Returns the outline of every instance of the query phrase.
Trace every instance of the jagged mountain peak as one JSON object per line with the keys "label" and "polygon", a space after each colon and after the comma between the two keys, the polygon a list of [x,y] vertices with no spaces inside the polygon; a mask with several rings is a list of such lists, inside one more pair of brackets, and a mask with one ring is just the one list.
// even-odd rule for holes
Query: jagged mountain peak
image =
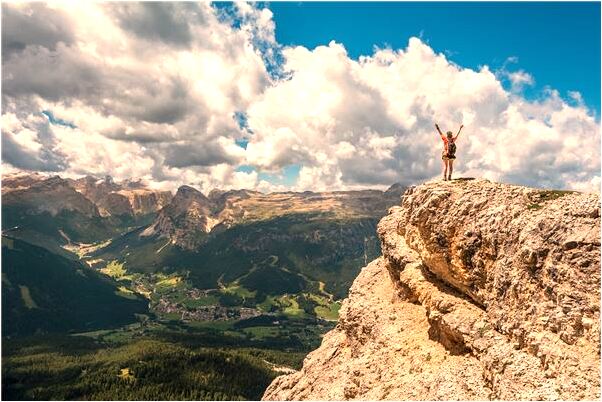
{"label": "jagged mountain peak", "polygon": [[208,197],[209,199],[214,200],[218,199],[221,197],[225,194],[226,194],[226,191],[220,189],[214,188],[216,189],[213,189],[209,192]]}
{"label": "jagged mountain peak", "polygon": [[124,188],[131,189],[142,189],[146,188],[145,184],[143,183],[142,179],[126,179],[121,183]]}
{"label": "jagged mountain peak", "polygon": [[177,192],[180,193],[201,193],[200,191],[193,187],[188,185],[182,185],[178,188]]}
{"label": "jagged mountain peak", "polygon": [[183,185],[178,188],[174,197],[177,199],[188,198],[194,198],[208,200],[208,199],[202,192],[191,186],[187,185]]}
{"label": "jagged mountain peak", "polygon": [[53,175],[46,179],[34,184],[34,186],[45,186],[49,187],[60,186],[68,186],[68,181],[64,179],[57,175]]}
{"label": "jagged mountain peak", "polygon": [[203,213],[210,213],[213,206],[213,202],[201,192],[190,186],[184,185],[179,187],[171,202],[167,207],[180,213],[192,205],[194,205],[203,209]]}
{"label": "jagged mountain peak", "polygon": [[73,188],[68,180],[55,175],[41,180],[34,180],[26,183],[21,181],[22,186],[6,193],[3,197],[2,202],[3,206],[7,206],[22,207],[29,215],[47,212],[54,216],[63,211],[77,211],[88,217],[95,217],[100,214],[96,205]]}
{"label": "jagged mountain peak", "polygon": [[[141,216],[156,212],[168,203],[172,197],[171,191],[158,191],[147,188],[140,180],[134,181],[115,182],[111,176],[100,178],[89,175],[75,179],[69,178],[62,178],[57,175],[50,176],[37,173],[20,172],[3,177],[2,194],[16,193],[7,198],[7,203],[19,203],[32,206],[37,204],[36,211],[47,211],[55,214],[63,210],[85,210],[86,215],[117,216]],[[19,200],[19,194],[23,194],[22,198],[32,198]]]}
{"label": "jagged mountain peak", "polygon": [[193,249],[200,244],[207,233],[219,222],[214,216],[216,205],[201,192],[193,187],[186,185],[182,185],[168,204],[160,210],[159,214],[153,223],[141,233],[141,237],[152,236],[156,236],[170,239],[175,243],[184,248]]}
{"label": "jagged mountain peak", "polygon": [[405,191],[405,187],[400,183],[393,183],[385,192],[386,195],[397,195],[401,196],[401,194]]}

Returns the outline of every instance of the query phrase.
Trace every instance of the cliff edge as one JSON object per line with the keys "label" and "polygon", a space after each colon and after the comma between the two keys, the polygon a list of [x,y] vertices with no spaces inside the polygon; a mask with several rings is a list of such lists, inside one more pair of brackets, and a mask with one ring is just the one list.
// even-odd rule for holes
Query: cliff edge
{"label": "cliff edge", "polygon": [[377,227],[384,255],[362,269],[343,304],[337,327],[325,335],[320,347],[307,356],[301,371],[276,378],[264,394],[263,400],[421,399],[432,400],[496,399],[567,400],[600,399],[600,195],[543,190],[493,183],[486,180],[457,180],[449,182],[431,182],[406,190],[400,207],[392,207]]}

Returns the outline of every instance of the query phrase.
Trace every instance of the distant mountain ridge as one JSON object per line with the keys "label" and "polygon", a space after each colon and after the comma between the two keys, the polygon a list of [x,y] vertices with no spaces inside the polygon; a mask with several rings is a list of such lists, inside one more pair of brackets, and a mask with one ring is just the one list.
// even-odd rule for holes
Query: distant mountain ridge
{"label": "distant mountain ridge", "polygon": [[54,176],[43,180],[30,180],[32,181],[19,180],[19,186],[15,188],[11,187],[12,181],[8,179],[3,179],[3,196],[2,201],[3,205],[18,205],[27,208],[27,214],[33,214],[47,212],[54,216],[64,210],[75,211],[91,218],[100,216],[98,208],[93,202],[75,189],[68,180],[63,179],[58,176]]}
{"label": "distant mountain ridge", "polygon": [[221,191],[213,190],[207,197],[199,191],[189,186],[181,186],[169,204],[160,210],[157,219],[140,236],[148,236],[156,235],[161,238],[169,238],[176,244],[185,249],[193,250],[199,246],[208,233],[215,229],[224,230],[236,224],[254,222],[294,213],[317,213],[332,217],[379,217],[385,213],[386,209],[398,201],[403,190],[400,185],[395,185],[385,192],[370,190],[343,192],[283,192],[264,194],[256,191],[242,190]]}
{"label": "distant mountain ridge", "polygon": [[[47,176],[34,173],[30,174],[20,173],[18,174],[6,175],[2,177],[2,192],[4,196],[8,196],[7,202],[11,204],[19,203],[24,204],[27,199],[34,197],[46,197],[52,192],[64,191],[63,198],[70,193],[69,188],[80,194],[96,206],[99,215],[103,217],[114,216],[139,216],[154,213],[170,202],[172,195],[170,191],[161,191],[148,188],[140,181],[127,180],[116,183],[110,175],[103,178],[87,176],[78,179],[62,178],[58,176]],[[38,209],[56,213],[63,209],[75,209],[68,198],[62,202],[51,195],[51,199],[47,200],[46,206],[40,205]]]}
{"label": "distant mountain ridge", "polygon": [[151,190],[138,183],[127,182],[117,183],[109,177],[98,179],[89,176],[79,179],[64,179],[58,176],[48,176],[36,173],[30,174],[19,173],[2,176],[2,231],[11,230],[11,235],[63,255],[62,245],[74,243],[92,243],[111,238],[133,227],[149,223],[155,218],[157,211],[171,200],[171,193]]}
{"label": "distant mountain ridge", "polygon": [[118,215],[138,216],[156,212],[171,201],[172,195],[170,191],[160,191],[152,190],[146,187],[139,181],[125,181],[121,183],[117,183],[109,176],[99,180],[94,177],[86,176],[86,177],[70,181],[75,190],[81,193],[97,205],[100,211],[103,216],[113,216]]}
{"label": "distant mountain ridge", "polygon": [[[125,180],[117,183],[110,175],[100,179],[89,175],[78,179],[64,179],[58,176],[47,176],[36,173],[20,173],[4,176],[2,180],[2,208],[11,213],[3,221],[3,230],[14,227],[26,231],[30,230],[32,218],[47,213],[53,217],[66,215],[64,228],[54,228],[52,236],[60,240],[66,236],[69,241],[86,243],[106,239],[129,227],[152,223],[141,235],[172,239],[173,243],[185,249],[193,250],[201,244],[206,234],[215,229],[223,230],[242,222],[251,222],[293,213],[318,212],[340,217],[349,216],[380,217],[400,198],[403,188],[399,183],[392,185],[387,191],[371,190],[323,192],[282,192],[266,194],[250,190],[212,190],[208,196],[190,186],[181,186],[173,196],[171,192],[150,189],[138,180]],[[97,227],[90,231],[90,225]],[[89,233],[82,233],[86,227]]]}

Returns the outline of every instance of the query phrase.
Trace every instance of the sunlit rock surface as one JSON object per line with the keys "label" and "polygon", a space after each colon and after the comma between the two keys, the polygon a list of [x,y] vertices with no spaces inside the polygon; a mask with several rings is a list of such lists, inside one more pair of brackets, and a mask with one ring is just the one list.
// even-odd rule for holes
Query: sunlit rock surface
{"label": "sunlit rock surface", "polygon": [[526,399],[530,400],[569,399],[600,399],[600,204],[599,195],[551,191],[499,184],[483,180],[457,180],[450,182],[431,182],[407,190],[400,207],[393,207],[377,227],[384,255],[364,268],[355,281],[342,307],[337,327],[325,335],[321,347],[308,355],[301,371],[276,378],[263,395],[265,400],[418,399],[434,400],[493,399]]}

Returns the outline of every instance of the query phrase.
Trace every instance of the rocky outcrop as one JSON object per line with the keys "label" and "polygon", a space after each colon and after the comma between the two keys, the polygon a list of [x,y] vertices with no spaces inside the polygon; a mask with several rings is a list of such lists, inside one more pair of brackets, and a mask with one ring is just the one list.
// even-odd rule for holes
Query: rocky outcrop
{"label": "rocky outcrop", "polygon": [[141,189],[126,189],[118,191],[116,194],[126,199],[133,215],[137,216],[141,215],[145,215],[158,212],[160,209],[169,204],[173,196],[170,191],[157,191],[143,188]]}
{"label": "rocky outcrop", "polygon": [[355,281],[342,307],[337,327],[325,335],[321,347],[307,356],[301,371],[277,378],[264,393],[265,400],[318,399],[525,399],[532,400],[567,399],[600,399],[600,204],[599,195],[540,190],[492,183],[484,179],[429,183],[407,190],[400,207],[393,207],[378,226],[384,256],[366,266]]}
{"label": "rocky outcrop", "polygon": [[28,188],[35,184],[45,180],[51,176],[47,175],[38,173],[14,172],[16,173],[2,174],[2,184],[1,188],[2,194],[17,190],[23,190]]}
{"label": "rocky outcrop", "polygon": [[139,216],[157,212],[171,201],[172,195],[170,191],[158,191],[147,188],[139,181],[133,181],[129,180],[119,183],[115,182],[110,176],[100,179],[91,176],[87,176],[82,178],[74,180],[70,180],[71,185],[77,190],[97,205],[102,216]]}
{"label": "rocky outcrop", "polygon": [[56,176],[47,178],[27,181],[25,179],[21,180],[18,187],[14,187],[12,191],[5,192],[2,198],[2,203],[3,207],[16,207],[28,215],[32,215],[44,213],[50,213],[53,217],[63,211],[72,211],[77,212],[86,217],[91,218],[100,216],[98,209],[92,202],[71,187],[68,181]]}
{"label": "rocky outcrop", "polygon": [[[106,176],[101,179],[91,176],[87,176],[76,179],[64,179],[57,176],[53,176],[32,172],[19,172],[2,176],[2,193],[7,194],[18,190],[22,193],[8,197],[9,201],[20,194],[34,195],[39,194],[45,194],[50,190],[64,192],[67,196],[65,202],[54,202],[51,194],[47,202],[42,203],[50,205],[42,210],[50,210],[55,215],[57,210],[70,209],[79,209],[75,206],[70,208],[68,200],[79,199],[83,197],[72,195],[74,190],[96,206],[101,217],[116,216],[138,217],[157,212],[171,201],[172,195],[171,191],[161,191],[148,188],[140,181],[125,180],[121,182],[115,182],[111,176]],[[41,195],[42,201],[46,195]],[[76,204],[82,204],[78,200]],[[56,208],[51,205],[56,204]]]}
{"label": "rocky outcrop", "polygon": [[141,233],[141,237],[153,236],[157,236],[161,238],[169,238],[174,243],[185,249],[195,249],[203,240],[206,234],[219,222],[214,216],[214,203],[199,191],[189,186],[181,186],[169,204],[161,210],[154,223]]}

